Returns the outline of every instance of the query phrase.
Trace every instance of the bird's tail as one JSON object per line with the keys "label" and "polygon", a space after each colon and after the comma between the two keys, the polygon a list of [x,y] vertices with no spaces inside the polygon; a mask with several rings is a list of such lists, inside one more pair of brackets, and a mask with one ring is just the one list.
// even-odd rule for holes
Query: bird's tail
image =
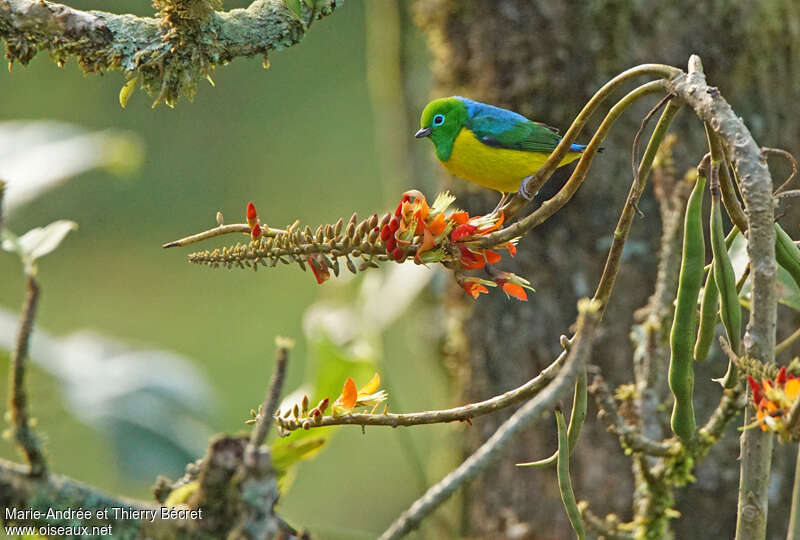
{"label": "bird's tail", "polygon": [[[578,152],[578,153],[582,152],[586,149],[587,145],[572,144],[570,147],[570,151],[573,152]],[[598,147],[598,152],[602,152],[605,148],[601,147],[599,149]]]}

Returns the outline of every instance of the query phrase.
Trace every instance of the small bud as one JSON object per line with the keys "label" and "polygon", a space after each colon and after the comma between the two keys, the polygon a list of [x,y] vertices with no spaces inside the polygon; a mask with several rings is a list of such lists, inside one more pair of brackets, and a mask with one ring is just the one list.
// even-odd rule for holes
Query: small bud
{"label": "small bud", "polygon": [[328,223],[325,227],[324,231],[326,239],[330,239],[334,237],[334,231],[333,227],[329,224]]}
{"label": "small bud", "polygon": [[317,408],[316,410],[315,408],[314,412],[317,413],[312,416],[312,421],[317,425],[321,424],[322,420],[322,415]]}
{"label": "small bud", "polygon": [[297,404],[295,404],[292,409],[292,416],[295,418],[299,418],[300,416],[300,412],[299,408]]}
{"label": "small bud", "polygon": [[399,219],[395,217],[390,220],[389,224],[389,228],[392,233],[395,233],[399,228],[400,222],[399,224]]}
{"label": "small bud", "polygon": [[368,219],[367,224],[367,228],[372,229],[374,229],[378,224],[378,218],[377,214],[374,214]]}
{"label": "small bud", "polygon": [[391,236],[386,240],[385,244],[385,248],[387,253],[392,253],[396,246],[396,242],[395,237]]}
{"label": "small bud", "polygon": [[248,226],[252,229],[258,222],[258,218],[256,209],[253,203],[249,202],[247,206],[246,214]]}
{"label": "small bud", "polygon": [[254,241],[258,240],[258,239],[262,234],[262,230],[259,224],[257,223],[252,227],[251,232],[251,239]]}
{"label": "small bud", "polygon": [[379,228],[382,228],[383,226],[388,224],[392,216],[392,215],[388,213],[384,215],[383,215],[378,225]]}
{"label": "small bud", "polygon": [[304,394],[302,401],[302,411],[304,415],[308,412],[309,400],[308,396]]}
{"label": "small bud", "polygon": [[392,250],[391,254],[393,258],[397,261],[401,261],[405,256],[404,252],[401,248],[397,247]]}
{"label": "small bud", "polygon": [[353,213],[348,223],[348,225],[352,224],[354,227],[358,220],[358,215],[357,213]]}
{"label": "small bud", "polygon": [[317,405],[316,409],[320,411],[321,414],[325,414],[324,413],[327,408],[329,404],[329,398],[325,398]]}
{"label": "small bud", "polygon": [[223,215],[219,210],[216,215],[216,220],[218,225],[221,226],[224,224]]}
{"label": "small bud", "polygon": [[375,229],[372,229],[368,235],[367,240],[367,244],[370,245],[374,245],[377,241],[379,237],[379,231]]}
{"label": "small bud", "polygon": [[338,219],[334,226],[334,236],[338,236],[341,232],[343,225],[343,220],[344,219],[340,218]]}
{"label": "small bud", "polygon": [[381,228],[380,233],[381,240],[385,243],[388,240],[392,233],[391,229],[390,229],[389,225],[385,225]]}
{"label": "small bud", "polygon": [[309,430],[311,426],[311,422],[309,420],[305,420],[302,424],[302,428],[305,430]]}
{"label": "small bud", "polygon": [[346,263],[346,265],[348,269],[352,274],[356,274],[357,270],[354,263],[353,262],[349,257],[345,257]]}

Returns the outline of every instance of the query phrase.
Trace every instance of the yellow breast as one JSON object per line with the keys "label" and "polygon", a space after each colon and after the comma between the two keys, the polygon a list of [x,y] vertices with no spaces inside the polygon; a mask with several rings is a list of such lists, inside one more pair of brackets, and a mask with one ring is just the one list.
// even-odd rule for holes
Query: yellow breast
{"label": "yellow breast", "polygon": [[[517,192],[521,182],[524,178],[533,174],[542,166],[548,157],[548,153],[503,149],[490,146],[479,141],[469,129],[462,129],[456,137],[450,158],[442,163],[452,174],[491,189],[507,193]],[[567,164],[579,158],[581,153],[568,153],[559,166]]]}

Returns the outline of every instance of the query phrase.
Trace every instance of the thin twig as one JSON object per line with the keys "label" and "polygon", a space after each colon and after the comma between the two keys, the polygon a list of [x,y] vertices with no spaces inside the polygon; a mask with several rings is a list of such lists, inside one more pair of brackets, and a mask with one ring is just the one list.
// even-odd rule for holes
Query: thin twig
{"label": "thin twig", "polygon": [[626,423],[622,418],[606,382],[601,375],[595,374],[588,392],[594,397],[597,406],[601,413],[602,419],[607,425],[607,429],[618,436],[623,447],[651,456],[666,456],[676,452],[679,448],[671,443],[652,440],[643,434],[638,426]]}
{"label": "thin twig", "polygon": [[607,540],[633,540],[635,536],[631,533],[619,531],[618,527],[610,528],[613,526],[595,514],[589,509],[584,501],[578,504],[582,509],[581,514],[587,529],[597,537]]}
{"label": "thin twig", "polygon": [[33,329],[40,290],[38,284],[33,276],[28,275],[25,282],[27,291],[14,350],[11,357],[11,366],[9,392],[9,403],[10,419],[14,429],[14,437],[25,456],[30,468],[30,475],[35,476],[43,476],[46,472],[46,463],[41,446],[41,442],[32,428],[27,407],[27,396],[25,390],[25,373],[29,347],[30,335]]}
{"label": "thin twig", "polygon": [[[250,234],[251,230],[250,226],[246,224],[238,224],[220,225],[209,230],[194,234],[187,237],[164,244],[162,248],[180,247],[218,236],[229,234],[238,233]],[[269,237],[274,237],[280,234],[285,234],[286,230],[262,227],[262,235]]]}
{"label": "thin twig", "polygon": [[657,151],[666,134],[671,123],[681,107],[681,103],[675,100],[669,100],[651,136],[644,154],[640,163],[615,230],[606,263],[594,297],[605,305],[610,297],[619,268],[625,243],[632,226],[633,220],[637,206],[647,180]]}
{"label": "thin twig", "polygon": [[[508,407],[529,399],[537,394],[554,379],[567,357],[567,351],[564,351],[546,368],[535,377],[519,387],[481,402],[474,403],[455,408],[404,414],[353,414],[342,416],[325,416],[320,420],[311,424],[310,428],[338,425],[385,426],[393,427],[464,421]],[[303,427],[302,421],[297,421],[291,418],[285,419],[281,418],[277,420],[281,428],[289,431]]]}
{"label": "thin twig", "polygon": [[764,155],[771,154],[783,157],[789,161],[792,167],[792,171],[788,178],[774,191],[773,195],[777,196],[779,194],[785,189],[796,175],[798,170],[798,163],[795,157],[789,152],[783,149],[768,147],[762,147],[760,152]]}
{"label": "thin twig", "polygon": [[787,536],[787,540],[800,540],[800,447],[798,449],[792,495],[792,501],[790,509],[790,518]]}
{"label": "thin twig", "polygon": [[245,464],[249,467],[256,467],[258,450],[266,438],[269,428],[274,422],[273,416],[280,402],[280,397],[287,369],[289,350],[293,345],[292,341],[285,338],[276,338],[277,351],[271,380],[261,408],[260,414],[252,430],[249,441],[245,450]]}
{"label": "thin twig", "polygon": [[561,397],[571,389],[580,371],[586,364],[590,355],[596,326],[599,319],[600,307],[599,303],[585,299],[579,302],[579,312],[576,335],[569,352],[566,363],[553,382],[540,393],[519,409],[495,431],[493,435],[457,468],[432,487],[407,510],[380,536],[380,540],[396,540],[416,528],[423,519],[447,499],[460,487],[472,480],[498,458],[503,450],[518,433],[526,428],[546,411],[552,409]]}
{"label": "thin twig", "polygon": [[644,116],[636,133],[632,144],[631,155],[632,174],[634,179],[634,183],[638,185],[639,175],[639,165],[637,162],[637,157],[640,139],[650,120],[667,102],[675,97],[671,94],[667,94]]}
{"label": "thin twig", "polygon": [[775,348],[775,353],[776,355],[781,353],[785,350],[799,338],[800,338],[800,328],[799,328],[793,332],[793,333],[778,344]]}

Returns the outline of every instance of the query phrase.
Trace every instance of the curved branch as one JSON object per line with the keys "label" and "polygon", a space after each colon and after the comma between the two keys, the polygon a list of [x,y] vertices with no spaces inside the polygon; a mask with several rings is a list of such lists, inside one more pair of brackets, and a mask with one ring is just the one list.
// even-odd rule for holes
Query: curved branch
{"label": "curved branch", "polygon": [[418,526],[423,519],[447,499],[460,487],[473,479],[498,458],[503,450],[514,437],[545,412],[553,408],[561,397],[571,389],[579,373],[588,362],[601,307],[598,302],[585,299],[579,302],[579,312],[575,339],[570,349],[566,363],[552,383],[539,394],[519,409],[497,429],[491,437],[457,468],[432,487],[407,510],[382,534],[379,540],[394,540],[400,538]]}
{"label": "curved branch", "polygon": [[[315,423],[311,423],[310,427],[320,427],[338,425],[382,426],[394,427],[465,421],[517,404],[536,395],[554,379],[567,357],[567,351],[564,351],[546,368],[535,377],[519,387],[484,401],[463,406],[449,409],[403,414],[352,414],[344,416],[325,416]],[[283,429],[289,431],[295,430],[308,425],[307,420],[276,418],[276,422]]]}
{"label": "curved branch", "polygon": [[0,0],[0,37],[5,39],[10,67],[15,60],[25,65],[41,50],[47,50],[60,66],[73,55],[85,72],[101,72],[106,70],[119,69],[140,78],[142,86],[149,94],[157,96],[155,105],[162,101],[171,106],[181,94],[193,98],[198,80],[210,78],[216,65],[226,63],[237,57],[263,55],[268,66],[267,56],[270,51],[284,49],[299,42],[312,22],[331,14],[338,5],[337,0],[318,0],[313,11],[303,1],[301,17],[296,16],[281,0],[255,0],[248,8],[216,12],[209,1],[198,1],[186,6],[176,0],[162,1],[165,6],[159,14],[161,18],[139,17],[128,14],[114,14],[101,11],[81,11],[65,5],[41,0]]}

